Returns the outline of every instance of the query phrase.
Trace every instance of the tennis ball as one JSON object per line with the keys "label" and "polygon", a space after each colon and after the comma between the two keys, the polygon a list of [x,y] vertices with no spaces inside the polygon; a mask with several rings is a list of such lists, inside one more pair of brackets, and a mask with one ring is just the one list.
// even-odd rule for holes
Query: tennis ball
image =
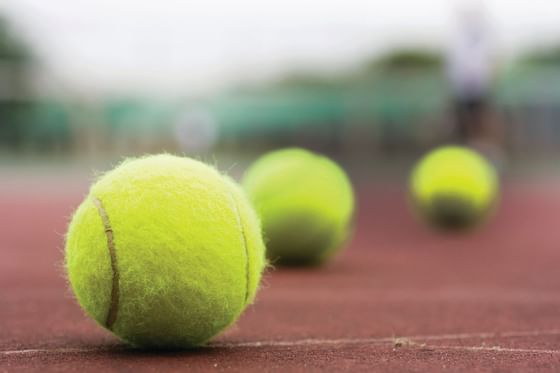
{"label": "tennis ball", "polygon": [[74,214],[68,229],[65,252],[67,273],[71,287],[79,303],[87,313],[101,325],[134,346],[158,348],[187,348],[203,344],[235,321],[243,310],[253,301],[265,263],[264,248],[258,218],[239,186],[210,167],[198,161],[165,154],[127,160],[100,178],[91,188],[88,195]]}
{"label": "tennis ball", "polygon": [[261,219],[265,236],[268,257],[275,263],[284,264],[319,264],[324,262],[339,250],[350,234],[354,204],[354,198],[351,184],[345,173],[337,164],[325,157],[302,149],[291,148],[268,153],[257,160],[248,170],[243,179],[242,184],[253,203]]}
{"label": "tennis ball", "polygon": [[492,165],[478,153],[466,147],[454,146],[445,146],[433,150],[420,160],[412,173],[410,182],[412,198],[419,212],[436,227],[453,230],[459,230],[473,227],[486,218],[494,205],[497,198],[499,185],[497,174]]}

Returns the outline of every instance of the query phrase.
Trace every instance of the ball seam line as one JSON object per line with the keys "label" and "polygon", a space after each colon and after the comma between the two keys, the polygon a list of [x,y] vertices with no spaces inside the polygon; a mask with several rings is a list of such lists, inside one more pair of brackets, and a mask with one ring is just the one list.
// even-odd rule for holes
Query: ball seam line
{"label": "ball seam line", "polygon": [[105,324],[108,329],[111,330],[117,318],[119,299],[119,273],[117,264],[116,249],[114,241],[114,235],[108,215],[100,199],[94,196],[93,201],[98,211],[100,217],[103,223],[104,229],[107,239],[107,244],[111,262],[112,279],[112,283],[110,304]]}
{"label": "ball seam line", "polygon": [[229,191],[230,198],[232,199],[234,211],[241,235],[242,236],[243,246],[245,253],[246,263],[245,267],[246,279],[246,285],[244,301],[244,305],[248,303],[250,281],[249,276],[249,253],[246,236],[245,231],[235,196]]}

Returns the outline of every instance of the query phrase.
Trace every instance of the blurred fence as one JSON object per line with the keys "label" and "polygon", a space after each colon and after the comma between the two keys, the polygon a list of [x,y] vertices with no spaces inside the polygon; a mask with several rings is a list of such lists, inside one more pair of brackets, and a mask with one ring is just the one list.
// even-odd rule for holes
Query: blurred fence
{"label": "blurred fence", "polygon": [[[274,86],[234,92],[203,101],[179,100],[171,102],[129,98],[88,102],[76,102],[71,99],[52,101],[0,97],[0,149],[5,151],[73,154],[86,152],[125,153],[165,150],[203,153],[223,146],[239,150],[262,147],[297,145],[311,146],[329,151],[355,151],[397,152],[424,148],[449,140],[452,123],[447,82],[440,72],[414,69],[386,71],[369,79],[320,86],[306,85]],[[533,66],[510,70],[500,78],[495,88],[495,114],[492,119],[503,124],[505,144],[512,153],[560,152],[560,67]]]}
{"label": "blurred fence", "polygon": [[560,67],[554,66],[540,65],[542,66],[528,66],[511,71],[506,77],[499,82],[496,91],[496,100],[506,127],[506,142],[513,151],[520,153],[560,152]]}

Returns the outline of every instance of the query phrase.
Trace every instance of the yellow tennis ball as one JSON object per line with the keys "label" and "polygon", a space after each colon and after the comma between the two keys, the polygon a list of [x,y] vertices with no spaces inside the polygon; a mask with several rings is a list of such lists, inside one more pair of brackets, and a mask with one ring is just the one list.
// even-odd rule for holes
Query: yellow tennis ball
{"label": "yellow tennis ball", "polygon": [[497,174],[494,168],[485,158],[475,151],[465,147],[455,146],[445,146],[434,150],[421,159],[413,171],[411,177],[411,192],[414,202],[421,214],[437,227],[452,229],[462,229],[472,227],[485,218],[492,209],[498,195],[499,183]]}
{"label": "yellow tennis ball", "polygon": [[198,161],[165,154],[127,160],[103,176],[92,186],[88,195],[74,214],[68,229],[65,254],[68,278],[78,302],[92,318],[118,336],[136,346],[162,348],[187,348],[203,344],[235,321],[248,304],[253,301],[265,264],[264,249],[259,222],[255,213],[242,191],[235,183],[212,168]]}
{"label": "yellow tennis ball", "polygon": [[338,251],[347,239],[351,230],[354,205],[354,198],[351,184],[345,173],[336,163],[325,157],[302,149],[290,148],[269,153],[257,160],[246,172],[242,184],[253,203],[261,219],[267,247],[267,254],[273,263],[288,264],[319,264],[325,261]]}

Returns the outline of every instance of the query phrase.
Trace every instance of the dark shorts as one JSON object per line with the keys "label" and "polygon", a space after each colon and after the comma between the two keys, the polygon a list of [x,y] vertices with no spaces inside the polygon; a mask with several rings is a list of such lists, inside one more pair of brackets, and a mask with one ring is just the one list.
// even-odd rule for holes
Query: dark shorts
{"label": "dark shorts", "polygon": [[455,99],[454,103],[455,125],[455,134],[460,142],[466,142],[474,137],[481,134],[483,130],[485,118],[488,108],[488,101],[486,97],[474,97],[472,98],[467,98]]}

